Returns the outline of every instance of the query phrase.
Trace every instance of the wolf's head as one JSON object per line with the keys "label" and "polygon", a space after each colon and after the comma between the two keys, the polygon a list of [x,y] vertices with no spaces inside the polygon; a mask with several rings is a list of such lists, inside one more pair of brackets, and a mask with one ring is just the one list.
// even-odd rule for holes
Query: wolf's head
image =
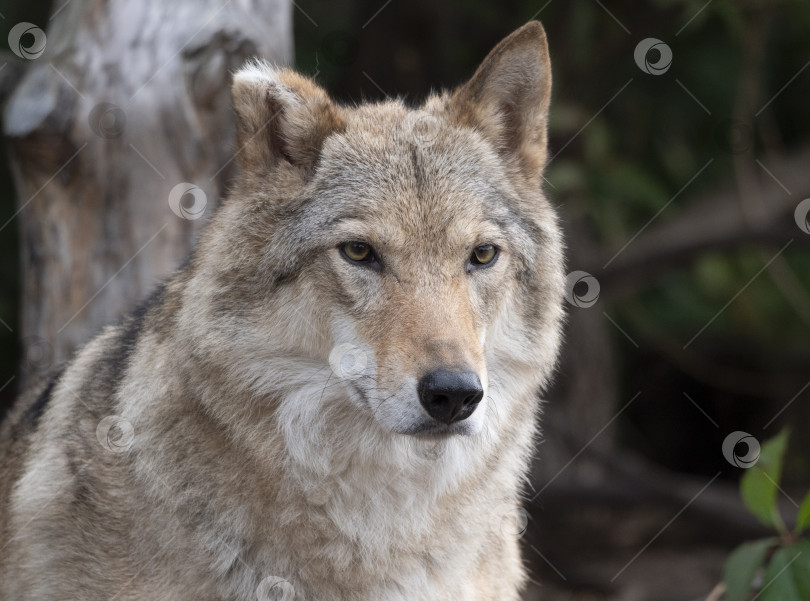
{"label": "wolf's head", "polygon": [[[542,174],[546,158],[546,126],[552,78],[543,26],[532,21],[496,46],[468,83],[450,93],[433,96],[415,110],[396,100],[352,107],[336,105],[320,87],[299,74],[254,62],[235,74],[233,92],[237,117],[240,176],[195,259],[217,284],[199,290],[210,298],[208,318],[233,335],[233,362],[248,366],[257,389],[294,387],[289,372],[310,369],[351,398],[357,419],[374,419],[384,432],[424,436],[475,435],[499,419],[531,418],[535,407],[530,400],[554,369],[562,322],[563,266],[561,238],[553,210],[542,192]],[[281,356],[289,369],[282,375]]]}

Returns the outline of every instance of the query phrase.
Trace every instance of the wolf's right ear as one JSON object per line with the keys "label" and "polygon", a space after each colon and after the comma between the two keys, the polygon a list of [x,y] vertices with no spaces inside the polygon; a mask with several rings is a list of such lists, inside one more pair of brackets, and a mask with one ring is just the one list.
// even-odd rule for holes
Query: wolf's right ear
{"label": "wolf's right ear", "polygon": [[234,74],[232,93],[237,123],[237,160],[244,171],[260,172],[274,167],[283,161],[308,174],[313,170],[319,156],[323,142],[331,134],[346,127],[339,107],[333,104],[325,91],[308,78],[288,69],[279,69],[261,61],[253,61]]}
{"label": "wolf's right ear", "polygon": [[540,22],[531,21],[504,39],[489,53],[470,80],[459,88],[450,98],[449,107],[451,116],[457,123],[474,128],[484,134],[510,163],[517,164],[528,177],[539,179],[546,162],[547,148],[547,118],[551,93],[551,67],[545,32]]}

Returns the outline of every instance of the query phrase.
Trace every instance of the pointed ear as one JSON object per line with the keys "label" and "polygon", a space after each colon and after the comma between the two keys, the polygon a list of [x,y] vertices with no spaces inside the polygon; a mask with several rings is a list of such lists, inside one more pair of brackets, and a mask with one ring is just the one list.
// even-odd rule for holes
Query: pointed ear
{"label": "pointed ear", "polygon": [[547,153],[547,119],[551,90],[551,68],[545,32],[540,22],[532,21],[517,30],[499,43],[485,59],[471,79],[452,94],[449,105],[451,117],[461,125],[472,127],[482,132],[505,158],[517,161],[523,172],[532,179],[539,178],[545,165]]}
{"label": "pointed ear", "polygon": [[308,78],[288,69],[278,69],[264,62],[253,61],[235,73],[232,91],[237,123],[237,149],[238,161],[243,170],[255,172],[273,168],[284,161],[308,174],[315,168],[324,140],[332,133],[343,130],[345,126],[339,107],[333,104],[325,91]]}

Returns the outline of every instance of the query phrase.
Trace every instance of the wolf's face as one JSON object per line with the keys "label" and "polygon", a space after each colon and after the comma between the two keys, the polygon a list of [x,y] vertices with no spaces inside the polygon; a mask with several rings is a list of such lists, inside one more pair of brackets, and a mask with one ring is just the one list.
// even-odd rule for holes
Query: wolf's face
{"label": "wolf's face", "polygon": [[[358,399],[368,404],[381,424],[403,434],[473,433],[482,429],[489,379],[486,349],[487,336],[506,304],[505,295],[518,293],[514,284],[537,250],[518,213],[515,191],[497,154],[472,130],[460,128],[423,112],[411,113],[399,105],[369,107],[348,117],[345,131],[328,139],[323,147],[322,162],[315,179],[319,197],[314,204],[331,206],[333,223],[324,234],[324,260],[331,276],[322,282],[332,295],[332,302],[342,308],[336,340],[348,345],[332,358],[339,376],[346,378]],[[429,127],[430,140],[420,127]]]}
{"label": "wolf's face", "polygon": [[561,317],[562,251],[554,214],[541,192],[541,175],[546,156],[546,117],[550,94],[550,70],[544,33],[535,22],[517,31],[494,50],[469,82],[453,93],[432,97],[416,111],[396,101],[350,108],[334,105],[320,88],[298,75],[256,63],[235,75],[234,98],[239,119],[241,180],[223,212],[232,212],[240,231],[234,230],[227,282],[250,297],[249,328],[257,346],[282,347],[329,365],[331,382],[343,385],[359,411],[369,413],[386,430],[402,434],[433,436],[480,433],[489,420],[502,419],[511,408],[500,396],[518,381],[535,388],[547,378],[555,361]]}

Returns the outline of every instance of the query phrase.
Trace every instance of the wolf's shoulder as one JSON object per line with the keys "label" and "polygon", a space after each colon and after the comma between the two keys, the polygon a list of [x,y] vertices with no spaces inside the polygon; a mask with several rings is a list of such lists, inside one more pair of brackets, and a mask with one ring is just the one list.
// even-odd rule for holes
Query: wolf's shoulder
{"label": "wolf's shoulder", "polygon": [[[0,457],[5,456],[7,447],[16,440],[27,437],[39,427],[43,416],[54,403],[54,399],[68,394],[80,401],[76,406],[93,412],[94,397],[112,395],[128,369],[129,361],[145,330],[165,328],[165,320],[160,310],[166,298],[168,280],[158,284],[135,307],[116,322],[105,326],[73,353],[72,357],[52,371],[37,376],[26,384],[0,422]],[[70,390],[65,391],[64,383],[70,381]]]}

